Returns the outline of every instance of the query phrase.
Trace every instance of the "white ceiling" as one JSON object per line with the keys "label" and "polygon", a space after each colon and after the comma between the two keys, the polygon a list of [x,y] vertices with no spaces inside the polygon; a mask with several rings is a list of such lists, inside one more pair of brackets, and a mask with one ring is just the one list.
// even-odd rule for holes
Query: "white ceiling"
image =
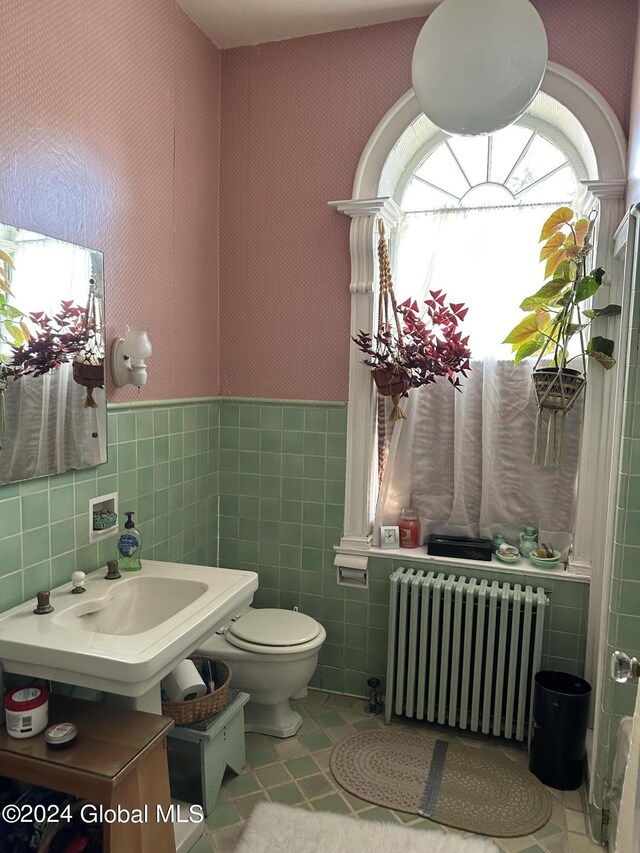
{"label": "white ceiling", "polygon": [[395,20],[425,16],[437,6],[440,0],[179,0],[180,4],[189,17],[201,28],[218,47],[227,48],[287,39],[306,35],[364,26]]}

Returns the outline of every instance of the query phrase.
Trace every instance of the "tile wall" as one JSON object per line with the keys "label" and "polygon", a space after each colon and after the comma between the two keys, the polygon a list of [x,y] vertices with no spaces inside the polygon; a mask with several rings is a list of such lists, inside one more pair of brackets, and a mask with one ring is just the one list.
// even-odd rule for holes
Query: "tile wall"
{"label": "tile wall", "polygon": [[[261,606],[296,607],[321,620],[327,631],[327,640],[322,649],[313,685],[329,691],[364,694],[369,675],[384,676],[386,665],[389,573],[399,565],[411,566],[410,560],[370,559],[370,588],[366,590],[337,586],[333,546],[340,541],[343,520],[346,434],[346,405],[340,404],[301,403],[222,398],[220,406],[220,565],[255,570],[261,577],[256,602]],[[550,578],[543,581],[552,601],[543,646],[543,667],[583,674],[587,624],[588,585]],[[538,586],[541,578],[512,573],[513,581]],[[475,577],[504,580],[505,576],[473,568]],[[444,563],[441,570],[457,572]]]}
{"label": "tile wall", "polygon": [[[411,565],[410,561],[371,557],[369,590],[337,586],[333,548],[340,540],[343,522],[346,438],[346,404],[222,398],[214,401],[179,402],[140,407],[109,407],[109,462],[99,468],[0,487],[0,609],[5,609],[34,596],[38,590],[64,583],[75,569],[91,571],[114,556],[116,537],[88,544],[88,501],[97,495],[119,491],[120,511],[134,509],[146,557],[254,570],[261,577],[256,602],[259,606],[298,607],[322,621],[328,633],[313,684],[327,690],[363,695],[369,675],[384,676],[386,666],[388,575],[399,565]],[[551,577],[543,579],[552,599],[543,650],[543,666],[582,674],[586,631],[588,586]],[[509,579],[538,586],[541,579],[513,573]],[[503,580],[504,576],[473,568],[474,576]],[[443,563],[443,571],[457,571]]]}
{"label": "tile wall", "polygon": [[598,753],[595,782],[592,796],[596,804],[591,816],[594,835],[600,831],[600,807],[606,806],[605,797],[611,778],[619,722],[624,715],[633,715],[637,689],[635,684],[617,684],[609,677],[609,662],[611,654],[616,650],[624,651],[630,656],[640,657],[640,366],[638,354],[640,346],[640,294],[637,289],[632,296],[630,334],[626,358],[625,397],[615,525],[613,567],[609,603],[605,670],[602,674],[603,691],[601,699]]}
{"label": "tile wall", "polygon": [[88,508],[90,498],[118,491],[120,513],[132,509],[143,542],[143,557],[197,563],[215,563],[217,544],[217,458],[219,403],[205,401],[189,404],[166,404],[144,407],[110,406],[108,417],[108,462],[96,468],[0,486],[0,610],[7,609],[35,595],[38,590],[51,588],[67,581],[74,570],[92,571],[116,556],[116,535],[90,545]]}

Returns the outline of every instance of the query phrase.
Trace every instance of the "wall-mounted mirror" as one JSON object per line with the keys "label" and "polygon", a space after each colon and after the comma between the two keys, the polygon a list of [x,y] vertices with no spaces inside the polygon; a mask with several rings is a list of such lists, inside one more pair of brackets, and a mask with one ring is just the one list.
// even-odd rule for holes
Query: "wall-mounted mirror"
{"label": "wall-mounted mirror", "polygon": [[0,484],[96,466],[107,459],[106,404],[104,385],[104,290],[102,253],[13,226],[0,224]]}

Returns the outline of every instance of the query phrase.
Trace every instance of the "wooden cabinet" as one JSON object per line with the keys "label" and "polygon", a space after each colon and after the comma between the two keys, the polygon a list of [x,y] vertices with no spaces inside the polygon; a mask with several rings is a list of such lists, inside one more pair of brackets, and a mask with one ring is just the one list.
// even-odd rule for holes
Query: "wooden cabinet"
{"label": "wooden cabinet", "polygon": [[78,735],[73,745],[63,750],[53,750],[45,744],[44,733],[31,738],[16,739],[9,736],[5,727],[0,728],[0,774],[26,783],[40,785],[81,797],[98,806],[115,810],[123,816],[139,808],[146,819],[143,823],[124,820],[103,823],[104,850],[108,853],[131,851],[138,853],[175,853],[174,831],[171,816],[166,737],[175,724],[172,719],[148,713],[116,709],[109,706],[53,694],[49,706],[49,724],[70,721],[77,725]]}

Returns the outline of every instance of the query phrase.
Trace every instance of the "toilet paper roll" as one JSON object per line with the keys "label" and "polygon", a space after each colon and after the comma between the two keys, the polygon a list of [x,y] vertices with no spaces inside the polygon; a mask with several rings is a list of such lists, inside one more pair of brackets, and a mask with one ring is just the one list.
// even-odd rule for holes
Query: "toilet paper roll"
{"label": "toilet paper roll", "polygon": [[162,687],[166,693],[169,701],[187,701],[202,697],[207,693],[207,688],[204,682],[200,676],[196,667],[192,661],[187,659],[183,661],[170,672],[162,681]]}

